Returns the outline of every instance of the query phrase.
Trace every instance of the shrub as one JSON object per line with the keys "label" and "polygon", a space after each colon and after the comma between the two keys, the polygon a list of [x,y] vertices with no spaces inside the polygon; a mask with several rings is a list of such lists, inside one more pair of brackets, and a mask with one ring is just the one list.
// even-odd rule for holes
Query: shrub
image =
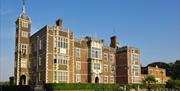
{"label": "shrub", "polygon": [[166,84],[166,88],[176,89],[180,89],[180,80],[169,80]]}

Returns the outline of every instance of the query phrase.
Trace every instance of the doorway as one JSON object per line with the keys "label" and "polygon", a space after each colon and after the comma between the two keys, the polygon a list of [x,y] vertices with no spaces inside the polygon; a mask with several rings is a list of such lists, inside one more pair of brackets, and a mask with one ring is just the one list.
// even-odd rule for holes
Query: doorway
{"label": "doorway", "polygon": [[95,79],[95,83],[99,83],[99,78],[97,76]]}
{"label": "doorway", "polygon": [[20,80],[20,85],[26,85],[26,76],[25,75],[21,75]]}

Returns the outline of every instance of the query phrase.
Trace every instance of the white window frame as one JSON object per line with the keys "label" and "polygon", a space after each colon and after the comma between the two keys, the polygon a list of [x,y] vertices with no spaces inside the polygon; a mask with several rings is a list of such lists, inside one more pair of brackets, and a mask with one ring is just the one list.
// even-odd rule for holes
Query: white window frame
{"label": "white window frame", "polygon": [[75,54],[76,52],[76,57],[80,57],[81,55],[81,49],[80,48],[76,48]]}
{"label": "white window frame", "polygon": [[104,65],[104,69],[103,67],[104,72],[108,72],[108,65]]}
{"label": "white window frame", "polygon": [[40,38],[39,43],[39,48],[41,51],[42,47],[42,40]]}
{"label": "white window frame", "polygon": [[28,32],[24,31],[22,31],[21,34],[22,37],[27,38],[28,38]]}
{"label": "white window frame", "polygon": [[81,61],[76,61],[76,68],[77,70],[81,70]]}
{"label": "white window frame", "polygon": [[[104,76],[103,78],[103,82],[106,83],[108,83],[108,76]],[[106,80],[106,81],[105,82],[105,80]]]}
{"label": "white window frame", "polygon": [[60,81],[68,81],[68,72],[61,71],[57,71],[58,75],[57,74],[58,78],[57,80]]}
{"label": "white window frame", "polygon": [[109,81],[110,83],[114,83],[114,76],[110,76],[109,79]]}
{"label": "white window frame", "polygon": [[103,58],[106,62],[108,59],[108,54],[106,53],[104,53]]}
{"label": "white window frame", "polygon": [[101,48],[91,47],[91,58],[97,59],[101,60],[102,58],[102,49]]}
{"label": "white window frame", "polygon": [[69,61],[68,57],[63,55],[59,55],[57,59],[57,63],[63,65],[68,65],[68,61]]}
{"label": "white window frame", "polygon": [[21,58],[21,68],[27,68],[27,59],[25,58]]}
{"label": "white window frame", "polygon": [[25,50],[25,55],[27,55],[27,44],[21,44],[21,52],[23,56],[24,52]]}
{"label": "white window frame", "polygon": [[94,69],[96,70],[100,70],[101,69],[101,65],[98,63],[94,63]]}
{"label": "white window frame", "polygon": [[81,74],[76,74],[76,83],[82,82],[81,81]]}
{"label": "white window frame", "polygon": [[114,61],[114,55],[113,54],[109,54],[109,59],[110,61]]}
{"label": "white window frame", "polygon": [[59,36],[55,42],[57,42],[57,47],[60,48],[67,49],[68,47],[68,39],[66,37],[60,36]]}
{"label": "white window frame", "polygon": [[38,62],[40,63],[38,63],[40,67],[41,63],[41,57],[39,55],[39,59]]}
{"label": "white window frame", "polygon": [[22,27],[27,28],[28,28],[28,22],[24,21],[22,21]]}
{"label": "white window frame", "polygon": [[57,80],[57,71],[54,71],[54,75],[53,73],[54,77],[53,75],[54,78],[53,79],[55,83]]}

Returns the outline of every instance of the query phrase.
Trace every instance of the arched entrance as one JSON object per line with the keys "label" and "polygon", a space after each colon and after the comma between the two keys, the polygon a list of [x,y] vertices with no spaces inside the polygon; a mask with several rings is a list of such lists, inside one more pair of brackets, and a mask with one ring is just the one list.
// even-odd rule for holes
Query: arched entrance
{"label": "arched entrance", "polygon": [[97,76],[95,79],[95,83],[99,83],[99,78]]}
{"label": "arched entrance", "polygon": [[25,75],[21,75],[20,80],[20,85],[26,85],[26,76]]}

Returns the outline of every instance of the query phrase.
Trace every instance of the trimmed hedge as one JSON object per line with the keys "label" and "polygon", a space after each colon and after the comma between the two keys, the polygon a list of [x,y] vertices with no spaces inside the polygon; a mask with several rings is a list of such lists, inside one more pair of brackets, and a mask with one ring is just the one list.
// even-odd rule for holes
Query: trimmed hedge
{"label": "trimmed hedge", "polygon": [[[125,86],[126,88],[126,90],[135,89],[137,90],[138,88],[143,89],[147,87],[143,84],[100,84],[84,83],[49,83],[51,84],[46,84],[45,86],[47,90],[93,90],[91,89],[95,90],[93,89],[98,90],[98,89],[101,90],[103,89],[108,90],[119,90],[124,88]],[[153,89],[161,89],[159,88],[164,89],[165,87],[165,85],[163,84],[154,84],[153,87]]]}
{"label": "trimmed hedge", "polygon": [[118,89],[119,85],[117,84],[94,84],[86,83],[88,84],[78,83],[68,83],[70,84],[64,83],[53,83],[49,84],[46,84],[45,86],[47,90],[84,90],[99,89]]}
{"label": "trimmed hedge", "polygon": [[13,85],[14,86],[7,85],[4,85],[0,86],[0,87],[2,90],[3,91],[30,91],[30,86],[26,85],[23,85],[19,86],[21,85],[17,86]]}
{"label": "trimmed hedge", "polygon": [[[49,83],[51,84],[46,84],[45,87],[47,91],[56,90],[100,90],[111,91],[122,90],[125,86],[126,88],[126,90],[134,89],[137,90],[138,88],[143,89],[147,87],[143,84],[100,84],[84,83]],[[30,91],[31,87],[30,89],[30,86],[24,85],[18,86],[2,85],[4,86],[0,86],[0,89],[2,89],[2,91]],[[165,85],[163,84],[154,84],[152,89],[165,89]]]}

